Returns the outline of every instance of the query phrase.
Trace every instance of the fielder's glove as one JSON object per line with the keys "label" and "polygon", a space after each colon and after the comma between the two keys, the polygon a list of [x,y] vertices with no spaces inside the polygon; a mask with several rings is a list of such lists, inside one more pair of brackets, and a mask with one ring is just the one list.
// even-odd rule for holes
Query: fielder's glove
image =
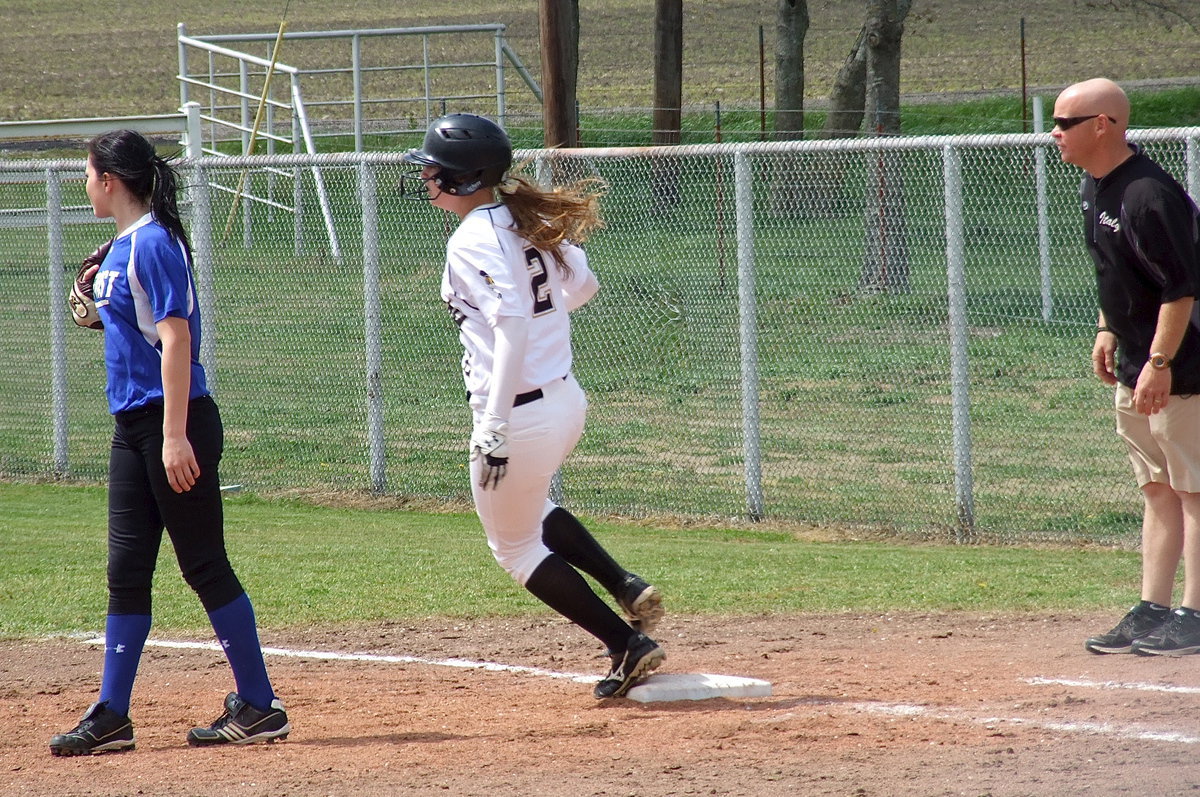
{"label": "fielder's glove", "polygon": [[506,473],[508,459],[507,442],[508,423],[499,419],[487,418],[474,431],[470,439],[471,461],[483,458],[479,484],[484,489],[495,488]]}
{"label": "fielder's glove", "polygon": [[111,239],[86,257],[77,273],[68,298],[68,302],[74,323],[84,328],[102,329],[103,325],[96,308],[93,292],[93,280],[112,243]]}

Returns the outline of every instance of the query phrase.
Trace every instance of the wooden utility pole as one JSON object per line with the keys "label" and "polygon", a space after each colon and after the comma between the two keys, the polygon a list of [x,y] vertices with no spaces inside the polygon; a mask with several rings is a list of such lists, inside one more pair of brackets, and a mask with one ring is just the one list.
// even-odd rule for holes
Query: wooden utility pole
{"label": "wooden utility pole", "polygon": [[653,144],[676,144],[680,142],[681,130],[683,25],[682,0],[656,0],[655,29]]}
{"label": "wooden utility pole", "polygon": [[544,143],[546,147],[575,147],[578,143],[576,104],[579,24],[578,0],[540,0],[540,31],[543,103]]}

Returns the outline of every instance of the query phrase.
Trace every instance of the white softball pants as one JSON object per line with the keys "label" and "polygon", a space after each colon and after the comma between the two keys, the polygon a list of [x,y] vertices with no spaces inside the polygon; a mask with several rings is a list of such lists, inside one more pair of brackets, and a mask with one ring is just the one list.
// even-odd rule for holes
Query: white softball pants
{"label": "white softball pants", "polygon": [[507,473],[496,488],[485,490],[479,486],[482,459],[470,463],[472,492],[477,512],[496,561],[522,586],[551,551],[542,543],[542,520],[558,506],[548,499],[552,477],[582,436],[588,399],[572,374],[542,387],[543,398],[513,408],[509,420]]}

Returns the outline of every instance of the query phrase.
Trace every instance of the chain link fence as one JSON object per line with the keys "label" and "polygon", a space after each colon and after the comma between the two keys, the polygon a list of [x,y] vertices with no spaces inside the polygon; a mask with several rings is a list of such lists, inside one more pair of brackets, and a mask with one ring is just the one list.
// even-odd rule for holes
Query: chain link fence
{"label": "chain link fence", "polygon": [[[1094,271],[1081,242],[1077,169],[1060,163],[1048,136],[1010,135],[519,152],[543,182],[594,173],[611,184],[604,206],[608,225],[587,246],[602,292],[575,316],[576,371],[592,402],[587,433],[561,474],[561,500],[575,511],[593,515],[832,526],[855,533],[966,542],[1137,541],[1141,504],[1113,424],[1110,393],[1089,372],[1096,314]],[[395,152],[203,159],[182,164],[205,331],[204,359],[227,425],[223,481],[260,494],[386,495],[425,503],[467,503],[466,448],[470,419],[463,397],[456,331],[438,297],[445,240],[456,222],[426,204],[402,201],[395,187],[404,167]],[[77,263],[113,230],[92,217],[84,194],[82,161],[0,162],[0,240],[7,255],[0,277],[0,479],[104,480],[112,425],[106,414],[101,334],[72,326],[63,301]],[[1200,181],[1199,128],[1136,132],[1149,152],[1195,191]],[[248,204],[209,187],[242,183],[254,197],[283,193],[288,202]],[[317,175],[325,185],[329,213],[318,202]]]}

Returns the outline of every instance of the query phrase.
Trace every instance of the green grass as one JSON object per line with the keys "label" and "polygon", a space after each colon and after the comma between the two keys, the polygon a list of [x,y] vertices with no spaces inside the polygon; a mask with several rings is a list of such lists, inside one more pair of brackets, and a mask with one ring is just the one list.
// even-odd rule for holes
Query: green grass
{"label": "green grass", "polygon": [[[905,102],[901,104],[902,134],[906,136],[988,134],[1034,132],[1032,99],[1023,114],[1018,96],[947,102]],[[1143,128],[1184,127],[1200,125],[1200,86],[1150,91],[1129,90],[1134,110],[1133,126]],[[605,113],[597,111],[580,118],[581,146],[605,146],[609,145],[646,146],[653,144],[651,113]],[[765,134],[763,117],[756,111],[732,110],[720,114],[720,141],[728,143],[773,139],[774,111],[765,113]],[[714,143],[717,139],[718,118],[715,111],[692,110],[683,114],[681,144]],[[805,113],[806,138],[817,137],[825,121],[826,113],[818,108]],[[521,127],[513,134],[532,147],[540,146],[541,128],[528,129]],[[1044,115],[1043,132],[1049,131],[1055,94],[1045,92],[1042,96]],[[372,149],[399,148],[394,140],[376,142]]]}
{"label": "green grass", "polygon": [[[736,529],[669,529],[596,522],[591,530],[622,562],[649,577],[667,593],[670,611],[685,614],[926,611],[1082,611],[1111,607],[1136,595],[1139,569],[1136,553],[1103,549],[1032,549],[802,541],[790,533]],[[340,509],[233,494],[226,497],[226,537],[231,560],[253,600],[262,627],[275,628],[444,617],[515,616],[548,612],[494,564],[475,515],[436,514],[388,509]],[[105,492],[102,488],[41,484],[0,483],[4,516],[0,521],[0,637],[25,637],[101,630],[105,604]],[[158,631],[204,632],[208,625],[197,600],[181,579],[168,541],[164,540],[155,581],[155,621]]]}
{"label": "green grass", "polygon": [[[903,136],[948,135],[975,135],[1034,132],[1031,100],[1023,118],[1019,98],[1000,97],[952,102],[902,103],[901,110]],[[680,144],[738,143],[773,139],[774,113],[741,110],[723,111],[719,118],[714,110],[690,109],[682,115]],[[1187,127],[1200,125],[1200,86],[1152,91],[1129,90],[1134,110],[1133,128]],[[580,113],[580,146],[648,146],[653,144],[653,119],[651,111],[608,111],[600,110]],[[538,117],[511,118],[507,128],[516,149],[537,149],[543,146],[543,132]],[[401,151],[421,145],[422,131],[409,134],[363,136],[364,151]],[[322,136],[316,146],[319,152],[353,151],[353,136]],[[826,117],[824,110],[809,110],[805,117],[805,138],[818,138]],[[40,158],[84,158],[81,144],[38,153]],[[1055,95],[1043,95],[1044,131],[1048,133]],[[0,200],[0,206],[23,206],[18,189]],[[216,148],[230,155],[241,154],[241,143],[226,142]],[[256,145],[255,154],[267,154],[262,141]],[[279,144],[276,154],[288,154],[291,149]]]}

